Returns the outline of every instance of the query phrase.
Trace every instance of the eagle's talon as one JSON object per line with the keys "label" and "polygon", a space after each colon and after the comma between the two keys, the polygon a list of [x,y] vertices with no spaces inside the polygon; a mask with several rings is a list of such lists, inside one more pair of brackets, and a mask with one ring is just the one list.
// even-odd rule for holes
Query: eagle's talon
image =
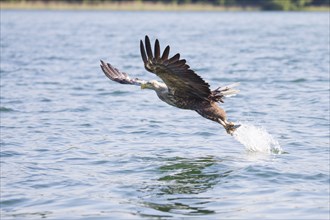
{"label": "eagle's talon", "polygon": [[240,127],[242,125],[236,125],[232,122],[229,122],[227,126],[226,125],[226,130],[228,134],[233,135],[233,134],[236,130],[236,129]]}

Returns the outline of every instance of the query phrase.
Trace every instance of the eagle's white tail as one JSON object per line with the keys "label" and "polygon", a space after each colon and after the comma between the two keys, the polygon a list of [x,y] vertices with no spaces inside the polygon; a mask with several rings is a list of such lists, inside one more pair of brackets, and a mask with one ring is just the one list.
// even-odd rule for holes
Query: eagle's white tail
{"label": "eagle's white tail", "polygon": [[227,86],[221,87],[220,87],[215,90],[218,94],[224,97],[227,97],[234,96],[239,93],[240,90],[233,88],[239,85],[241,83],[234,83]]}

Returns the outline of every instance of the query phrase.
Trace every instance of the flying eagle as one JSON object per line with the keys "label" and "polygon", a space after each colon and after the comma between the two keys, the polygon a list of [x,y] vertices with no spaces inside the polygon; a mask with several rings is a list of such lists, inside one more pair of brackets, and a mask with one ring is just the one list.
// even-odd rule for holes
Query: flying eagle
{"label": "flying eagle", "polygon": [[240,91],[233,88],[239,84],[237,83],[224,87],[220,87],[212,91],[210,90],[210,86],[186,64],[186,59],[180,59],[180,54],[178,53],[169,59],[170,46],[167,46],[162,54],[161,54],[159,41],[156,39],[153,52],[152,50],[149,37],[145,35],[145,47],[142,39],[140,42],[140,49],[143,62],[146,70],[155,74],[163,81],[161,82],[155,80],[145,81],[137,78],[133,79],[128,76],[125,72],[121,72],[110,64],[106,63],[101,60],[101,68],[105,74],[109,79],[122,84],[138,85],[143,89],[151,89],[155,91],[160,99],[170,105],[183,109],[193,110],[205,118],[206,118],[221,124],[226,129],[227,133],[232,135],[235,130],[240,125],[235,125],[231,122],[228,122],[225,111],[219,107],[218,102],[223,102],[224,97],[235,95]]}

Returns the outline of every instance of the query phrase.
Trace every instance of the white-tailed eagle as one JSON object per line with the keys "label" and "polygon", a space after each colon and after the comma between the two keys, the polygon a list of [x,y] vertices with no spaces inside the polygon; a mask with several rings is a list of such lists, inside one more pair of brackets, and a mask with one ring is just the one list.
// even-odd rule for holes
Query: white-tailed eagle
{"label": "white-tailed eagle", "polygon": [[156,39],[153,52],[152,50],[149,38],[146,35],[145,40],[145,46],[142,40],[140,42],[140,50],[145,69],[157,75],[163,82],[159,82],[155,80],[147,81],[141,80],[137,78],[133,79],[128,76],[125,72],[121,72],[110,64],[106,63],[101,60],[101,67],[106,76],[113,81],[123,84],[137,85],[144,89],[151,89],[155,91],[160,99],[170,105],[183,109],[187,109],[195,111],[205,118],[206,118],[221,124],[226,129],[227,133],[232,134],[239,125],[235,125],[231,122],[228,122],[225,111],[219,107],[218,102],[223,102],[224,97],[235,95],[240,91],[233,88],[239,84],[237,83],[224,87],[220,87],[212,91],[210,90],[210,86],[186,64],[186,59],[180,59],[180,54],[178,53],[169,59],[170,46],[166,47],[162,54],[161,53],[158,39]]}

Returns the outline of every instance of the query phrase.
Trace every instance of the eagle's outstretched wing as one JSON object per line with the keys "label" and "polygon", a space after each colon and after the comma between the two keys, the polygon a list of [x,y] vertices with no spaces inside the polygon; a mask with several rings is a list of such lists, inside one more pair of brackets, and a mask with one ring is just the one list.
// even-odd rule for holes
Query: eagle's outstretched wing
{"label": "eagle's outstretched wing", "polygon": [[141,86],[139,85],[146,83],[146,81],[138,79],[139,78],[132,79],[124,72],[122,72],[117,69],[110,64],[105,62],[101,60],[101,69],[102,69],[104,73],[109,79],[122,84],[129,84]]}
{"label": "eagle's outstretched wing", "polygon": [[180,54],[178,53],[172,57],[168,59],[170,48],[169,46],[166,47],[161,57],[160,54],[160,48],[158,39],[156,39],[154,49],[154,55],[151,48],[150,41],[148,35],[145,38],[145,47],[142,40],[140,42],[140,49],[143,62],[146,69],[160,77],[167,86],[169,88],[169,92],[177,96],[188,98],[200,99],[203,100],[207,99],[208,100],[211,93],[209,84],[206,82],[198,75],[186,64],[186,60],[180,58]]}

